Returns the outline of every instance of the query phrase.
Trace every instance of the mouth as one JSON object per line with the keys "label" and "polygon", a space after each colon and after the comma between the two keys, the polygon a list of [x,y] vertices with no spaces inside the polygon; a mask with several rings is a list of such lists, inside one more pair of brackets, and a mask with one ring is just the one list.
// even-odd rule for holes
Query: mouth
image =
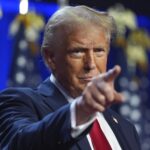
{"label": "mouth", "polygon": [[94,77],[80,77],[79,79],[82,81],[86,82],[90,82],[93,78]]}

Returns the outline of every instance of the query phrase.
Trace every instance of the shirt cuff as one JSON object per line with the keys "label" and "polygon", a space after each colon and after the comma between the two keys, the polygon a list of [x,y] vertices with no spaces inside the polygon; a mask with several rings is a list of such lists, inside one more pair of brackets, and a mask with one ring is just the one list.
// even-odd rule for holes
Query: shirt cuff
{"label": "shirt cuff", "polygon": [[71,129],[72,127],[71,136],[74,138],[78,137],[81,133],[82,133],[93,123],[96,118],[96,113],[85,123],[77,126],[76,123],[76,100],[78,99],[74,100],[71,104],[70,108],[71,118]]}

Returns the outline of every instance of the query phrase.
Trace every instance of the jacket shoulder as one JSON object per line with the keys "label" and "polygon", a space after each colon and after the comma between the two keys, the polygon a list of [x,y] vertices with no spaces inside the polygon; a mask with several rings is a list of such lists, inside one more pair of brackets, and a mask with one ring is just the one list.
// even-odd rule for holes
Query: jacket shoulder
{"label": "jacket shoulder", "polygon": [[10,87],[12,88],[8,88],[0,92],[0,99],[4,98],[8,98],[15,97],[15,98],[22,97],[22,99],[27,96],[29,96],[33,94],[37,94],[39,93],[35,90],[31,88],[27,88],[23,87],[19,88],[21,87]]}

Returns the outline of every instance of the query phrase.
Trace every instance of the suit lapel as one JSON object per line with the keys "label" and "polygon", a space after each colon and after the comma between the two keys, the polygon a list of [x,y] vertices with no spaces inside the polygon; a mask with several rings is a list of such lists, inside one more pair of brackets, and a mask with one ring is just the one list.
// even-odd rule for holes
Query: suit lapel
{"label": "suit lapel", "polygon": [[128,136],[128,132],[127,134],[126,129],[122,129],[121,126],[121,122],[117,116],[117,115],[113,113],[108,110],[104,112],[104,116],[106,120],[112,129],[114,133],[115,134],[117,139],[120,144],[120,146],[121,146],[123,150],[131,150],[130,146],[129,145],[131,144],[129,140],[130,138]]}
{"label": "suit lapel", "polygon": [[50,82],[50,79],[49,78],[45,80],[38,88],[39,93],[43,95],[45,97],[44,102],[50,107],[54,110],[56,110],[62,106],[68,103],[64,96],[62,94],[54,84]]}

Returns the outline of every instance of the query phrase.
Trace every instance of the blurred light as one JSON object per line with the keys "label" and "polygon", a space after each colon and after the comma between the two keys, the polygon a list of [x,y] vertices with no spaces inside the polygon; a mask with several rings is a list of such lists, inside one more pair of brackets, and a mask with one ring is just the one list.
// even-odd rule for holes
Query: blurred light
{"label": "blurred light", "polygon": [[13,21],[11,25],[10,26],[10,30],[9,28],[10,32],[9,30],[11,36],[13,36],[18,32],[19,28],[20,25],[18,21]]}
{"label": "blurred light", "polygon": [[19,43],[19,49],[23,51],[26,51],[27,49],[27,45],[28,47],[27,41],[23,40],[22,39]]}
{"label": "blurred light", "polygon": [[[55,11],[59,9],[59,8],[58,4],[54,2],[52,3],[46,3],[42,2],[38,3],[33,1],[25,0],[28,2],[28,13],[30,9],[32,11],[38,12],[38,14],[41,14],[46,17],[50,17]],[[21,8],[24,7],[24,8],[27,7],[27,6],[24,6],[24,2],[20,2],[24,0],[9,0],[9,2],[6,1],[8,0],[0,0],[0,6],[2,9],[3,15],[4,13],[9,14],[7,13],[15,14],[15,15],[19,13],[20,9],[20,5],[21,3]]]}
{"label": "blurred light", "polygon": [[69,4],[68,0],[57,0],[58,3],[60,7],[63,7],[68,5]]}
{"label": "blurred light", "polygon": [[125,77],[121,77],[119,81],[121,87],[123,88],[127,88],[129,84],[129,82],[127,78]]}
{"label": "blurred light", "polygon": [[122,92],[124,98],[124,102],[126,102],[130,100],[131,94],[130,95],[129,91],[126,90]]}
{"label": "blurred light", "polygon": [[3,14],[1,6],[0,7],[0,20],[2,18]]}
{"label": "blurred light", "polygon": [[23,72],[19,72],[17,73],[16,74],[15,78],[16,82],[17,82],[21,84],[25,81],[25,76]]}
{"label": "blurred light", "polygon": [[127,105],[123,105],[120,109],[121,114],[125,116],[129,116],[129,115],[131,112],[131,107],[130,109],[129,105],[125,104]]}
{"label": "blurred light", "polygon": [[24,56],[19,56],[17,59],[17,65],[21,67],[25,67],[26,63],[26,60]]}
{"label": "blurred light", "polygon": [[130,90],[133,91],[137,91],[138,90],[138,86],[137,82],[133,81],[131,81],[129,87]]}
{"label": "blurred light", "polygon": [[141,115],[140,111],[137,109],[133,110],[132,110],[130,114],[130,118],[134,121],[137,122],[135,121],[140,121]]}
{"label": "blurred light", "polygon": [[37,40],[38,38],[38,32],[36,32],[36,30],[30,27],[31,28],[27,28],[25,31],[25,35],[28,40],[28,41],[33,42]]}
{"label": "blurred light", "polygon": [[20,14],[24,14],[23,15],[28,13],[28,0],[22,0],[20,1],[19,10]]}
{"label": "blurred light", "polygon": [[141,102],[140,98],[137,94],[133,94],[135,95],[132,95],[129,102],[131,106],[135,107],[139,107]]}

